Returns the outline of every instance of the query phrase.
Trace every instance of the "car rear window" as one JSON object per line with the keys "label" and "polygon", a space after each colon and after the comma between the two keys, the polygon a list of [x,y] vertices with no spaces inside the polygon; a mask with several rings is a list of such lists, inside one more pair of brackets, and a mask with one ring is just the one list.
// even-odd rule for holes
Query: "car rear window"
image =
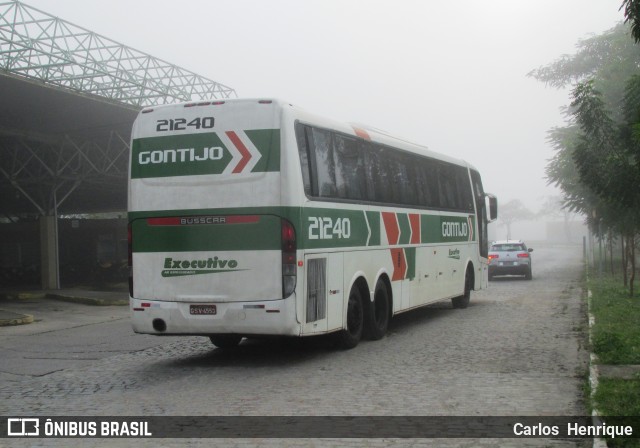
{"label": "car rear window", "polygon": [[492,251],[500,252],[513,251],[524,251],[526,250],[523,245],[519,244],[496,244],[498,245],[493,245],[491,248]]}

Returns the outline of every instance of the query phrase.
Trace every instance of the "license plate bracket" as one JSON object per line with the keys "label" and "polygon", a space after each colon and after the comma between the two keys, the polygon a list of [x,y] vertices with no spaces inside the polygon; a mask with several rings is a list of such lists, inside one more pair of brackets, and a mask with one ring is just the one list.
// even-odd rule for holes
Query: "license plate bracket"
{"label": "license plate bracket", "polygon": [[190,315],[217,315],[217,308],[215,304],[190,304]]}

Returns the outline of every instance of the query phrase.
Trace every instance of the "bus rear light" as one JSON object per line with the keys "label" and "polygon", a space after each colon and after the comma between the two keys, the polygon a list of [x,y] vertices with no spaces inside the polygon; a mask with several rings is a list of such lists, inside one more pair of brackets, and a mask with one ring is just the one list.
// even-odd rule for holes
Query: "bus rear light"
{"label": "bus rear light", "polygon": [[297,254],[296,256],[297,247],[295,230],[292,223],[285,219],[281,219],[281,240],[282,262],[282,280],[283,298],[287,298],[295,291],[297,271]]}
{"label": "bus rear light", "polygon": [[145,109],[140,112],[143,114],[145,114],[153,112],[154,109],[150,108],[151,109]]}

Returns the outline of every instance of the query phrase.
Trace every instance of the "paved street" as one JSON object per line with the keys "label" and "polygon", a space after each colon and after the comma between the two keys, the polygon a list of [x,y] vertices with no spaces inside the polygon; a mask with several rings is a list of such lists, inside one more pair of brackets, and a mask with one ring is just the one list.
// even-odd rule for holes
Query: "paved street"
{"label": "paved street", "polygon": [[[446,302],[396,317],[386,338],[375,342],[363,341],[355,350],[335,351],[324,340],[284,341],[244,341],[236,351],[224,351],[214,348],[207,338],[189,337],[177,338],[134,335],[130,329],[127,307],[99,307],[43,300],[31,305],[18,302],[2,303],[3,308],[34,314],[37,321],[29,325],[0,328],[0,415],[283,415],[376,415],[584,415],[582,389],[587,368],[585,303],[581,299],[581,247],[533,248],[533,280],[497,277],[488,290],[473,293],[469,309],[455,310]],[[135,442],[137,446],[447,446],[587,446],[571,441],[538,439],[466,440],[321,440],[230,439],[224,440],[155,440]],[[40,440],[40,446],[92,445],[99,446],[129,446],[132,440]],[[31,446],[30,440],[0,440],[0,446]]]}

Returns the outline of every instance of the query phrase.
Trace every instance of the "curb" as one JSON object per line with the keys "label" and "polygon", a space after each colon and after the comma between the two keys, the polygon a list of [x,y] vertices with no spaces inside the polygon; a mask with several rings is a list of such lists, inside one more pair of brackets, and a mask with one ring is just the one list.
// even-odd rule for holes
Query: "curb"
{"label": "curb", "polygon": [[34,316],[26,314],[25,315],[19,314],[15,314],[19,317],[8,319],[0,319],[0,327],[9,326],[13,326],[29,324],[34,322]]}
{"label": "curb", "polygon": [[[593,400],[598,384],[599,373],[598,366],[598,357],[594,353],[590,353],[589,366],[589,372],[590,394],[593,404]],[[587,292],[588,318],[589,329],[588,338],[590,347],[592,347],[592,329],[595,324],[595,317],[591,312],[591,302],[592,294],[590,289]],[[606,440],[601,438],[593,438],[593,448],[607,448]],[[592,420],[596,425],[601,423],[600,416],[598,410],[594,407],[592,411]]]}
{"label": "curb", "polygon": [[100,306],[129,306],[129,300],[110,300],[98,298],[83,297],[77,296],[61,295],[50,293],[44,295],[45,298],[50,299],[67,302],[75,303],[79,303],[87,305]]}
{"label": "curb", "polygon": [[7,292],[5,293],[0,293],[0,299],[9,300],[14,300],[12,301],[20,300],[43,299],[46,297],[46,293],[42,292]]}

